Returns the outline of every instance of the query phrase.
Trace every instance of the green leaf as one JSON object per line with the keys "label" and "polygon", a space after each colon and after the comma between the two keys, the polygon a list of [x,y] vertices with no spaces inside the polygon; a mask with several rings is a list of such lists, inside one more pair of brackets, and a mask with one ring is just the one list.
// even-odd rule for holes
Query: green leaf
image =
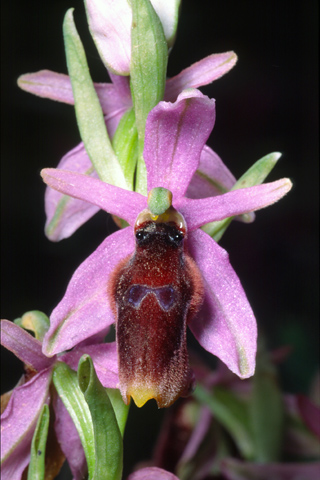
{"label": "green leaf", "polygon": [[249,412],[245,402],[236,397],[232,392],[220,387],[215,387],[213,392],[209,392],[200,385],[197,385],[195,392],[193,394],[200,402],[206,405],[211,410],[215,417],[231,435],[245,459],[250,460],[253,458],[254,450],[252,434],[250,430]]}
{"label": "green leaf", "polygon": [[[273,152],[263,157],[256,162],[242,175],[231,189],[232,190],[246,188],[261,184],[272,170],[281,156],[281,153],[277,152]],[[223,220],[206,224],[202,229],[218,242],[221,238],[234,217],[230,217]],[[246,222],[247,214],[241,216]]]}
{"label": "green leaf", "polygon": [[89,479],[92,479],[95,469],[95,457],[94,434],[93,425],[89,408],[84,396],[79,386],[76,373],[69,366],[62,362],[58,362],[54,367],[53,376],[53,381],[58,393],[73,421],[78,432],[85,454],[87,462],[89,475]]}
{"label": "green leaf", "polygon": [[136,190],[143,194],[146,194],[146,171],[142,155],[143,151],[146,120],[149,112],[153,108],[163,99],[165,87],[168,55],[168,49],[162,25],[150,1],[148,0],[131,0],[132,11],[131,48],[130,83],[131,91],[135,114],[139,140],[139,153],[137,169],[137,175]]}
{"label": "green leaf", "polygon": [[44,336],[48,330],[50,325],[50,321],[48,317],[44,313],[40,311],[35,310],[27,312],[20,318],[14,319],[14,323],[23,328],[30,331],[34,332],[36,340],[42,341]]}
{"label": "green leaf", "polygon": [[135,115],[133,109],[131,109],[124,114],[119,123],[113,138],[112,143],[114,150],[124,174],[128,187],[133,191],[134,174],[137,162],[138,154],[138,134],[135,121]]}
{"label": "green leaf", "polygon": [[35,431],[33,437],[31,447],[31,452],[30,463],[28,469],[28,480],[45,480],[45,459],[46,445],[48,433],[50,416],[48,404],[44,404],[39,417]]}
{"label": "green leaf", "polygon": [[257,356],[256,372],[252,380],[253,387],[249,409],[252,430],[254,437],[254,460],[258,462],[277,462],[280,458],[282,446],[284,430],[284,408],[281,391],[278,385],[276,370],[274,366],[271,362],[267,353],[260,344]]}
{"label": "green leaf", "polygon": [[75,103],[75,111],[78,125],[81,137],[89,157],[99,176],[104,182],[124,188],[128,188],[123,173],[113,149],[107,132],[103,114],[88,68],[85,52],[81,41],[76,29],[73,18],[73,9],[69,9],[66,14],[63,25],[63,30],[67,62],[68,70],[72,86]]}
{"label": "green leaf", "polygon": [[123,451],[122,444],[122,436],[117,421],[116,416],[106,390],[101,384],[94,369],[93,363],[89,355],[83,355],[79,361],[78,370],[78,382],[86,400],[91,413],[94,432],[95,458],[96,459],[93,480],[121,480],[122,472]]}

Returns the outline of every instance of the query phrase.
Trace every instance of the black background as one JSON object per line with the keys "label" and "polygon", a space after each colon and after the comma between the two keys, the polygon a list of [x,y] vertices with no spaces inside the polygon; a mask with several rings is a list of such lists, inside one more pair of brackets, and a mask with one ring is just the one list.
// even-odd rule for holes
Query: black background
{"label": "black background", "polygon": [[[276,348],[284,344],[293,345],[292,354],[281,369],[281,381],[287,392],[307,392],[317,370],[319,349],[318,308],[318,7],[318,1],[221,1],[199,2],[184,0],[182,7],[177,40],[169,59],[168,76],[173,76],[192,63],[210,54],[234,50],[240,59],[232,71],[201,91],[216,99],[217,117],[215,127],[208,143],[221,157],[237,178],[258,159],[273,151],[283,152],[282,158],[268,180],[290,177],[295,185],[288,196],[276,205],[259,212],[252,226],[233,222],[220,244],[229,251],[231,261],[242,282],[256,315],[260,333],[265,336],[269,348]],[[66,74],[62,32],[63,15],[69,7],[74,7],[77,25],[86,49],[93,79],[97,81],[107,81],[106,74],[87,31],[83,4],[79,1],[26,2],[21,0],[13,0],[2,4],[2,135],[1,139],[2,225],[2,318],[13,319],[32,309],[37,309],[49,314],[61,298],[73,271],[101,242],[115,227],[106,213],[100,212],[69,239],[54,244],[47,240],[43,232],[45,219],[43,203],[44,187],[38,175],[42,167],[56,167],[60,158],[80,141],[74,114],[73,107],[36,97],[19,90],[15,83],[20,74],[46,68]],[[149,416],[160,422],[161,416],[152,403],[141,410],[135,409],[129,421],[127,439],[135,438],[134,445],[128,441],[125,454],[129,465],[150,456],[154,431],[143,422]],[[2,349],[3,391],[13,387],[22,371],[19,361]],[[148,439],[141,450],[139,438]]]}

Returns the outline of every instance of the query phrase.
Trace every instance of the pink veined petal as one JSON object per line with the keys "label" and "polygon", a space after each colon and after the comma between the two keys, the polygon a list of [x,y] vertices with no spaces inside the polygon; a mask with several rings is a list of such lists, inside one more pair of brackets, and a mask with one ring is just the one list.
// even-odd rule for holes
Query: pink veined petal
{"label": "pink veined petal", "polygon": [[29,463],[31,442],[38,418],[43,405],[49,402],[49,386],[51,378],[51,369],[49,368],[36,375],[27,383],[19,387],[15,388],[7,406],[1,417],[1,476],[5,479],[16,479],[20,478],[25,466]]}
{"label": "pink veined petal", "polygon": [[193,176],[189,185],[186,195],[189,198],[197,199],[215,196],[229,191],[237,181],[230,171],[222,161],[220,157],[209,147],[206,144],[201,151],[200,162],[197,170]]}
{"label": "pink veined petal", "polygon": [[206,57],[195,63],[183,70],[177,75],[167,80],[164,99],[167,101],[174,101],[182,90],[189,88],[197,88],[208,84],[219,78],[228,72],[237,63],[237,55],[232,51],[219,54],[213,54]]}
{"label": "pink veined petal", "polygon": [[131,24],[132,16],[130,7],[127,0],[86,0],[85,2],[89,26],[90,31],[102,60],[107,68],[120,75],[129,75],[130,71],[131,47]]}
{"label": "pink veined petal", "polygon": [[236,190],[218,196],[202,199],[194,199],[182,198],[173,203],[175,207],[182,213],[187,223],[189,232],[194,230],[207,223],[242,214],[258,210],[274,203],[283,197],[292,187],[292,182],[285,178],[274,182],[263,184],[252,187]]}
{"label": "pink veined petal", "polygon": [[74,480],[82,480],[86,477],[87,469],[86,459],[79,435],[75,426],[71,418],[62,401],[58,395],[55,395],[53,401],[53,405],[55,413],[55,430],[58,441],[63,452],[68,462]]}
{"label": "pink veined petal", "polygon": [[199,342],[206,350],[220,358],[228,367],[232,371],[242,378],[246,378],[253,375],[255,367],[257,332],[256,320],[239,280],[229,262],[228,255],[211,237],[201,230],[190,233],[189,239],[190,253],[195,260],[202,274],[205,287],[205,298],[204,303],[198,315],[191,322],[189,326]]}
{"label": "pink veined petal", "polygon": [[180,480],[175,475],[170,472],[169,472],[157,467],[149,467],[138,470],[130,475],[129,476],[127,480]]}
{"label": "pink veined petal", "polygon": [[205,96],[197,90],[186,90],[180,94],[175,103],[161,102],[151,110],[147,118],[144,151],[143,155],[146,165],[148,177],[148,191],[157,186],[169,189],[173,194],[173,199],[181,197],[186,191],[192,177],[198,166],[201,152],[214,124],[215,118],[215,101]]}
{"label": "pink veined petal", "polygon": [[307,480],[316,480],[319,478],[320,468],[320,462],[300,463],[267,463],[261,464],[250,462],[245,462],[231,458],[223,459],[221,465],[223,476],[229,480],[246,480],[249,478],[263,480],[277,479],[278,480],[296,480],[300,479]]}
{"label": "pink veined petal", "polygon": [[69,349],[76,345],[80,342],[104,329],[115,321],[108,296],[108,284],[110,276],[119,262],[134,251],[134,235],[130,226],[107,237],[97,249],[78,267],[70,281],[64,297],[51,314],[50,321],[50,328],[43,340],[43,352],[49,356]]}
{"label": "pink veined petal", "polygon": [[48,169],[41,170],[41,175],[44,181],[52,188],[60,192],[78,199],[83,200],[97,206],[111,214],[116,215],[126,220],[129,224],[134,225],[137,216],[143,209],[147,207],[147,198],[136,192],[130,191],[105,183],[98,179],[93,178],[86,175],[58,169]]}
{"label": "pink veined petal", "polygon": [[117,388],[119,382],[118,373],[118,366],[116,342],[106,343],[101,344],[84,346],[80,348],[78,347],[58,358],[68,364],[72,369],[77,370],[79,361],[82,355],[87,354],[91,357],[98,377],[103,386],[107,388]]}
{"label": "pink veined petal", "polygon": [[35,338],[25,330],[9,320],[1,320],[1,344],[16,355],[23,363],[31,367],[38,372],[48,367],[52,364],[52,360],[45,357],[42,352],[41,342]]}
{"label": "pink veined petal", "polygon": [[[47,186],[45,197],[45,210],[47,218],[46,220],[45,231],[48,238],[53,241],[59,241],[70,236],[83,224],[99,211],[99,207],[91,204],[85,201],[76,199],[65,195]],[[57,168],[85,174],[97,179],[97,174],[93,167],[91,162],[85,150],[83,143],[80,143],[78,146],[66,154],[61,160]]]}

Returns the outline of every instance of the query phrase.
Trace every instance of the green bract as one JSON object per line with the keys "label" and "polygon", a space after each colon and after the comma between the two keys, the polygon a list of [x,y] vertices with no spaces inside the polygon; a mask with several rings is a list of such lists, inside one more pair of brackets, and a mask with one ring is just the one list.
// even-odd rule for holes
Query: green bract
{"label": "green bract", "polygon": [[134,190],[134,176],[138,155],[138,135],[135,120],[134,110],[131,109],[124,114],[119,123],[112,141],[113,148],[123,171],[128,186],[130,190]]}
{"label": "green bract", "polygon": [[116,156],[112,148],[107,132],[102,110],[90,76],[84,49],[74,23],[73,16],[73,9],[69,9],[65,16],[63,28],[68,70],[70,76],[75,104],[75,109],[77,121],[83,143],[92,163],[100,178],[107,183],[113,184],[123,188],[127,188],[125,178]]}
{"label": "green bract", "polygon": [[123,438],[126,423],[130,405],[125,405],[119,390],[115,389],[107,388],[106,390],[116,416],[117,422],[122,436]]}
{"label": "green bract", "polygon": [[44,313],[40,311],[35,310],[27,312],[20,318],[14,319],[14,323],[23,328],[30,331],[34,332],[36,339],[42,341],[44,336],[48,330],[50,325],[49,319]]}
{"label": "green bract", "polygon": [[253,378],[253,387],[250,402],[250,408],[251,422],[255,447],[255,460],[258,462],[274,462],[279,461],[283,444],[284,424],[284,406],[281,392],[278,383],[276,368],[271,362],[266,350],[259,348],[258,350],[256,372]]}
{"label": "green bract", "polygon": [[213,393],[206,391],[202,386],[198,385],[195,390],[194,395],[200,402],[206,405],[212,412],[216,419],[220,422],[233,438],[242,454],[248,461],[254,457],[254,447],[249,416],[249,409],[245,402],[239,399],[233,392],[222,387],[215,387]]}
{"label": "green bract", "polygon": [[[231,190],[241,189],[262,184],[265,179],[274,167],[281,156],[281,153],[277,152],[273,152],[263,157],[253,164],[238,180],[234,185]],[[231,222],[233,218],[232,216],[221,221],[212,222],[204,226],[202,229],[218,242]],[[245,219],[247,214],[241,216]]]}
{"label": "green bract", "polygon": [[49,422],[50,418],[49,408],[46,403],[43,407],[37,423],[36,429],[33,436],[31,448],[31,452],[30,463],[28,469],[28,480],[45,480],[45,461],[46,445],[49,426]]}
{"label": "green bract", "polygon": [[131,51],[130,80],[131,91],[135,114],[139,140],[139,155],[137,169],[137,179],[136,190],[141,193],[145,194],[147,190],[145,165],[142,156],[144,144],[145,126],[146,120],[149,112],[154,107],[163,99],[165,87],[167,63],[168,57],[168,49],[162,25],[152,5],[149,0],[132,0],[131,4],[132,10]]}
{"label": "green bract", "polygon": [[122,475],[122,463],[123,459],[122,436],[117,421],[116,416],[106,390],[101,384],[96,374],[91,358],[87,355],[83,355],[79,361],[78,372],[78,382],[90,410],[93,425],[94,435],[95,463],[94,474],[92,478],[95,480],[120,480]]}
{"label": "green bract", "polygon": [[59,361],[54,367],[53,378],[53,382],[60,397],[72,419],[77,430],[84,450],[87,462],[89,477],[89,479],[92,479],[95,471],[95,457],[94,430],[90,410],[82,392],[78,384],[77,375],[69,366]]}

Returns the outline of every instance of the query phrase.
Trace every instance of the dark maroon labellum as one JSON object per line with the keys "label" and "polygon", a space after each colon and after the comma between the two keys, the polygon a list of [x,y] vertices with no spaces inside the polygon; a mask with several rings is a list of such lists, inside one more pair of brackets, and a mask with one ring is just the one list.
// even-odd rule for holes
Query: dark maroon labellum
{"label": "dark maroon labellum", "polygon": [[[117,317],[116,328],[118,350],[120,389],[125,403],[129,403],[131,395],[137,405],[141,406],[151,398],[155,398],[159,407],[166,407],[172,404],[178,397],[187,395],[193,387],[193,374],[189,366],[186,339],[187,324],[198,309],[202,301],[203,291],[201,275],[193,260],[186,252],[185,240],[186,230],[182,216],[171,207],[170,215],[155,217],[145,211],[139,216],[135,227],[136,245],[135,252],[118,266],[113,276],[110,294],[112,295],[114,308]],[[183,220],[177,223],[177,216]]]}

